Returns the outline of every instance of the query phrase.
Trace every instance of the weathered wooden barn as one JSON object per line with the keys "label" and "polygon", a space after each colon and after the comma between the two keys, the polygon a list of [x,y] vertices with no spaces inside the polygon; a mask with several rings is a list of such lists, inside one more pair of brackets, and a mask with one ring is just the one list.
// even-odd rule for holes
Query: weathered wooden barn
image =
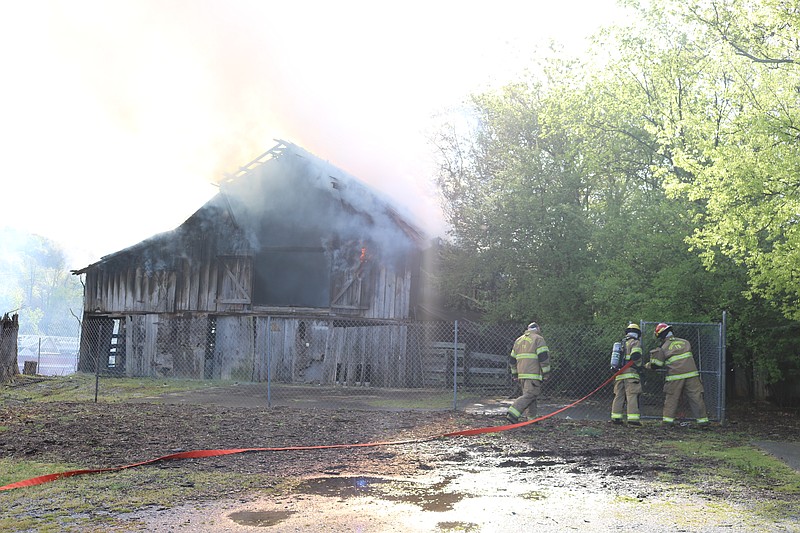
{"label": "weathered wooden barn", "polygon": [[425,340],[408,332],[426,290],[421,276],[427,242],[422,232],[360,181],[293,144],[283,141],[221,183],[218,193],[176,229],[157,235],[73,272],[86,278],[79,371],[93,372],[100,369],[128,376],[163,376],[254,381],[371,383],[380,386],[414,386],[421,381],[415,345]]}

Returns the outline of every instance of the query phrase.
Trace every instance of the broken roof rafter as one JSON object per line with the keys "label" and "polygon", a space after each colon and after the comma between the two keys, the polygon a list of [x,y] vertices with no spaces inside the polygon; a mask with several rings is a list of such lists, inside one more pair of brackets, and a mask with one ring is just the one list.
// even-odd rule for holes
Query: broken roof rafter
{"label": "broken roof rafter", "polygon": [[260,155],[245,165],[241,166],[235,173],[226,173],[224,181],[229,182],[247,174],[254,169],[260,166],[269,160],[276,158],[282,154],[288,147],[288,142],[278,139],[274,139],[278,144]]}

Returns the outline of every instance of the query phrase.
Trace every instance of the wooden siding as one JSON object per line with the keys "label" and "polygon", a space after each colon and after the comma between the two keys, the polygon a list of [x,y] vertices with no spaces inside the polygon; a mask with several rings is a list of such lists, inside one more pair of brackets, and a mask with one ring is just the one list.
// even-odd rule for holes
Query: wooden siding
{"label": "wooden siding", "polygon": [[381,267],[374,277],[371,301],[359,316],[372,319],[385,319],[404,320],[410,318],[410,296],[412,289],[411,281],[412,279],[411,272],[407,271],[396,272],[385,267]]}
{"label": "wooden siding", "polygon": [[269,372],[272,379],[279,382],[311,382],[325,384],[335,384],[409,387],[408,365],[406,347],[407,325],[362,325],[349,327],[333,326],[331,321],[288,318],[261,318],[258,330],[266,332],[269,323],[269,342],[263,341],[259,346],[264,349],[263,360],[269,364]]}
{"label": "wooden siding", "polygon": [[256,369],[256,359],[254,325],[256,317],[248,316],[217,316],[216,321],[216,335],[215,348],[213,356],[213,378],[217,379],[228,380],[255,381]]}
{"label": "wooden siding", "polygon": [[242,309],[251,304],[253,284],[253,262],[252,257],[246,256],[238,257],[220,257],[217,262],[219,269],[219,290],[215,308],[219,311]]}
{"label": "wooden siding", "polygon": [[[218,258],[212,257],[185,257],[178,260],[178,270],[149,271],[135,264],[119,262],[87,270],[84,311],[89,314],[172,313],[186,312],[209,313],[248,312],[253,309],[251,302],[253,286],[253,256],[223,256]],[[346,288],[333,296],[338,298],[339,305],[333,305],[330,309],[344,316],[377,319],[404,320],[410,318],[413,273],[409,270],[398,272],[386,267],[380,267],[359,281],[350,281]],[[328,314],[329,310],[321,307],[322,312]]]}
{"label": "wooden siding", "polygon": [[205,349],[207,341],[207,316],[171,316],[161,318],[158,322],[158,329],[156,350],[153,356],[153,365],[156,375],[161,375],[194,379],[202,379],[204,375]]}
{"label": "wooden siding", "polygon": [[125,339],[126,358],[125,375],[132,377],[149,377],[157,375],[153,364],[156,354],[156,344],[158,332],[158,314],[128,316],[125,320],[126,324],[126,335]]}
{"label": "wooden siding", "polygon": [[145,273],[142,268],[132,266],[120,269],[93,269],[87,273],[84,308],[87,313],[167,312],[174,312],[177,287],[177,273],[165,270]]}
{"label": "wooden siding", "polygon": [[[80,358],[85,362],[91,353],[108,353],[109,333],[116,319],[123,325],[124,345],[119,363],[127,376],[233,380],[253,382],[314,383],[333,385],[388,387],[414,387],[424,385],[421,370],[421,357],[428,342],[424,331],[410,324],[388,324],[346,323],[331,319],[238,315],[146,314],[131,315],[117,319],[97,318],[91,322],[104,327],[84,327]],[[93,338],[90,332],[93,328],[96,332]]]}

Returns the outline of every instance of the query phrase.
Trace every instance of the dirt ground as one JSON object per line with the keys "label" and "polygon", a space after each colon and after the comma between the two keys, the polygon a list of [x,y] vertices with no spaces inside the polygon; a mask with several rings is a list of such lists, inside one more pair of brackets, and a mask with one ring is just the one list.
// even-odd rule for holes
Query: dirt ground
{"label": "dirt ground", "polygon": [[[245,453],[220,457],[159,462],[135,469],[175,469],[180,472],[237,475],[243,480],[267,473],[272,481],[261,486],[250,482],[233,491],[229,483],[197,485],[165,504],[144,503],[124,513],[95,508],[80,528],[93,524],[93,516],[103,516],[98,530],[179,531],[505,531],[535,528],[540,531],[632,529],[637,525],[650,531],[800,531],[800,493],[780,491],[768,481],[731,483],[731,477],[712,474],[722,466],[714,456],[673,454],[674,443],[703,442],[715,448],[754,446],[754,442],[797,443],[800,432],[799,413],[743,404],[728,408],[728,424],[701,431],[688,426],[665,429],[653,421],[638,429],[611,425],[605,421],[554,419],[511,430],[469,437],[425,438],[463,429],[504,425],[497,416],[451,411],[379,411],[284,407],[264,408],[185,404],[174,400],[170,403],[7,403],[0,407],[0,453],[6,458],[98,468],[126,465],[186,450],[350,444],[422,439],[415,443],[332,449]],[[108,474],[92,474],[53,482],[74,489]],[[38,516],[35,498],[28,504],[15,503],[12,511],[26,517]],[[779,512],[770,514],[770,502],[776,502]]]}

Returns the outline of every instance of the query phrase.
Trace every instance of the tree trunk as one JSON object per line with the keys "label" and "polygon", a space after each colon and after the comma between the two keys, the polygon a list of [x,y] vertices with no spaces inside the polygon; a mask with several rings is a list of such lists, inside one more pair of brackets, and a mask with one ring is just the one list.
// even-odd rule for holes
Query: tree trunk
{"label": "tree trunk", "polygon": [[19,326],[17,313],[10,317],[6,313],[0,321],[0,383],[8,382],[18,374],[18,334]]}

